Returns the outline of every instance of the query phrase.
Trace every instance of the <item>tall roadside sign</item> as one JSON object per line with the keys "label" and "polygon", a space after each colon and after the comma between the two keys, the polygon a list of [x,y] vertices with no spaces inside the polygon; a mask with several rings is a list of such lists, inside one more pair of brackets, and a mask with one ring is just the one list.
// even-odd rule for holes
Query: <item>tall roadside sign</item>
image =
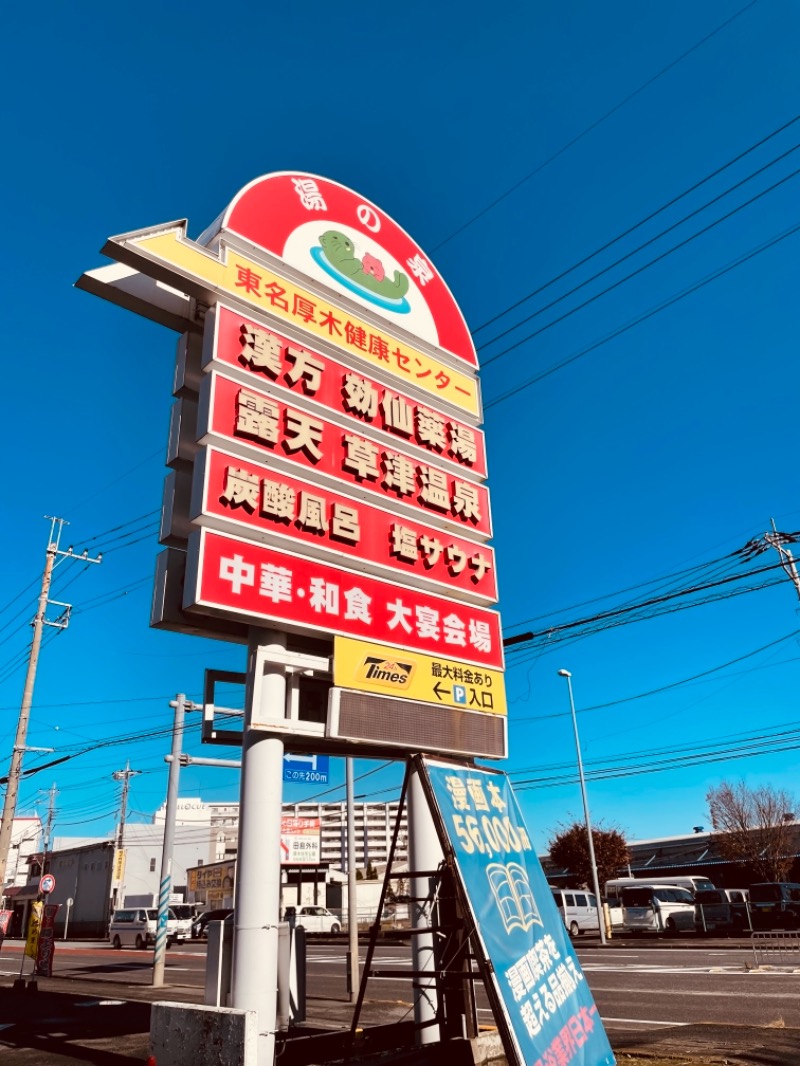
{"label": "tall roadside sign", "polygon": [[[507,750],[502,643],[489,497],[476,352],[462,314],[441,275],[417,243],[377,206],[338,184],[309,174],[278,172],[247,185],[198,240],[189,239],[185,220],[111,237],[102,249],[118,263],[83,275],[78,285],[180,331],[161,533],[166,550],[158,562],[152,621],[155,626],[245,643],[253,627],[278,629],[294,652],[314,655],[318,674],[335,677],[327,711],[304,723],[302,702],[258,714],[252,724],[284,734],[294,751],[403,754],[422,750],[503,758]],[[354,660],[366,657],[399,660],[416,655],[413,683],[377,685]]]}
{"label": "tall roadside sign", "polygon": [[507,752],[503,660],[490,509],[475,348],[462,314],[441,275],[418,244],[382,210],[350,189],[314,175],[287,171],[251,181],[195,241],[181,220],[109,238],[102,250],[116,263],[84,274],[77,285],[179,332],[161,538],[151,622],[155,626],[248,644],[248,701],[245,713],[232,1005],[258,1012],[259,1066],[273,1062],[284,743],[294,753],[404,756],[421,750],[454,756],[504,758]]}

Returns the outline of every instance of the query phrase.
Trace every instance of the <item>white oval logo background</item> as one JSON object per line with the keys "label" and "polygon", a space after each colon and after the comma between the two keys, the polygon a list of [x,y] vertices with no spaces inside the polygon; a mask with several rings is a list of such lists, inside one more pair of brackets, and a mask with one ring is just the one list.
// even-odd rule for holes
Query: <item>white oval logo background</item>
{"label": "white oval logo background", "polygon": [[[329,288],[338,288],[351,299],[379,315],[394,326],[398,326],[432,344],[438,346],[438,334],[432,314],[407,264],[400,263],[376,241],[341,222],[326,218],[302,224],[289,235],[283,250],[282,257],[295,268],[317,280]],[[405,298],[411,310],[402,314],[383,308],[345,287],[337,285],[336,280],[318,265],[311,256],[310,249],[319,245],[319,237],[330,229],[341,232],[350,239],[354,246],[355,258],[362,259],[365,254],[369,254],[380,260],[387,276],[391,277],[396,269],[409,277],[409,288]]]}

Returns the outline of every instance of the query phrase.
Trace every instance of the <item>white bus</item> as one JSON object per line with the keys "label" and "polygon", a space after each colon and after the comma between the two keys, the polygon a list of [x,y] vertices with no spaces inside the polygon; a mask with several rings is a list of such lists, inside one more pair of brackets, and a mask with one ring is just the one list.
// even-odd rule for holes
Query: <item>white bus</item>
{"label": "white bus", "polygon": [[615,878],[606,882],[605,889],[605,895],[609,908],[617,908],[621,907],[620,893],[622,888],[626,887],[649,884],[657,884],[661,886],[672,886],[682,888],[694,893],[699,890],[715,889],[715,885],[704,875],[678,875],[674,877],[657,875],[648,876]]}

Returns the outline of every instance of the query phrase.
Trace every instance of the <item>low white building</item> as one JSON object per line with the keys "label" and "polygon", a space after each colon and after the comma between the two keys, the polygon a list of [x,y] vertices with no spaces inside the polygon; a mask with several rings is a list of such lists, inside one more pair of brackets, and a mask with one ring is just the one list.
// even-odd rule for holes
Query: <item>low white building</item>
{"label": "low white building", "polygon": [[[116,884],[118,907],[124,901],[148,905],[150,896],[157,904],[162,860],[164,827],[163,820],[161,824],[126,823],[124,835],[125,859],[123,877]],[[172,893],[185,896],[187,883],[187,869],[217,862],[225,858],[225,836],[220,832],[200,820],[177,825],[175,831],[172,860]]]}
{"label": "low white building", "polygon": [[13,818],[10,847],[6,867],[5,887],[22,886],[26,884],[29,878],[29,858],[40,850],[40,845],[42,833],[42,823],[37,814],[33,816]]}

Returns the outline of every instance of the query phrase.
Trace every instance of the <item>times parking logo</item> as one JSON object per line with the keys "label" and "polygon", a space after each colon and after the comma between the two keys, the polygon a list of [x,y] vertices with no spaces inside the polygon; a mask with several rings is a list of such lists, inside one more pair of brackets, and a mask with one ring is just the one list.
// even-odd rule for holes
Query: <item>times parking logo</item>
{"label": "times parking logo", "polygon": [[390,660],[376,656],[366,656],[358,670],[359,678],[393,691],[402,691],[408,689],[415,670],[414,664],[401,662],[397,660]]}

